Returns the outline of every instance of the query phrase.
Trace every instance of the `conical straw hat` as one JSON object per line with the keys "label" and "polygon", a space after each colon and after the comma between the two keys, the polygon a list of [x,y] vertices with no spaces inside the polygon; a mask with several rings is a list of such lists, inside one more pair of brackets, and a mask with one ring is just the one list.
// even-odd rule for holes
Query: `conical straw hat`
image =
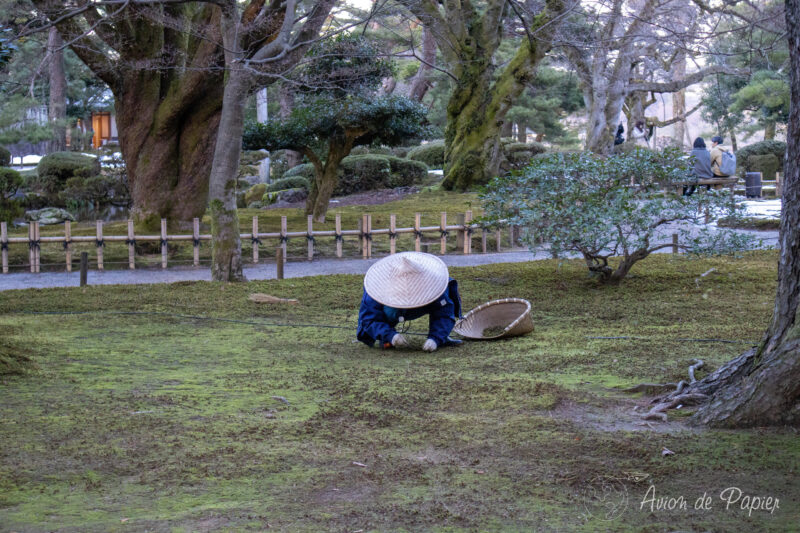
{"label": "conical straw hat", "polygon": [[449,279],[448,269],[442,260],[434,255],[417,252],[403,252],[383,258],[370,267],[364,278],[364,287],[368,295],[381,304],[396,308],[414,308],[424,306],[434,301],[445,292]]}

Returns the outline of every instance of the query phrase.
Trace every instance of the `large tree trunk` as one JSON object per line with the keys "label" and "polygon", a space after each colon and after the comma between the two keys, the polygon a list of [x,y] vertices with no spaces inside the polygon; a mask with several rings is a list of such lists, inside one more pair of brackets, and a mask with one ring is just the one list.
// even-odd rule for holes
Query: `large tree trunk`
{"label": "large tree trunk", "polygon": [[466,190],[476,185],[486,184],[499,170],[499,133],[504,119],[491,110],[492,99],[491,82],[492,71],[489,64],[476,62],[464,67],[465,72],[450,98],[447,108],[447,124],[445,132],[445,164],[444,173],[446,177],[443,184],[446,189]]}
{"label": "large tree trunk", "polygon": [[517,135],[517,142],[522,143],[527,143],[527,126],[524,122],[516,124],[518,128]]}
{"label": "large tree trunk", "polygon": [[800,0],[786,0],[785,9],[791,64],[791,105],[788,128],[784,191],[779,244],[778,286],[772,321],[759,347],[728,363],[706,378],[692,386],[691,390],[711,395],[710,401],[699,408],[693,419],[696,422],[718,427],[746,427],[783,424],[800,424],[800,323],[797,316],[800,295]]}
{"label": "large tree trunk", "polygon": [[[607,154],[612,151],[615,136],[619,123],[624,101],[624,94],[617,94],[610,98],[607,95],[607,82],[596,80],[596,87],[593,88],[589,102],[589,119],[587,127],[587,135],[585,144],[586,150],[599,154]],[[626,141],[632,139],[630,126],[626,130]]]}
{"label": "large tree trunk", "polygon": [[47,52],[49,56],[49,97],[48,118],[53,130],[53,137],[50,143],[50,150],[54,152],[66,150],[66,81],[63,48],[63,40],[55,27],[51,27],[48,36]]}
{"label": "large tree trunk", "polygon": [[[208,183],[222,107],[222,78],[215,72],[206,73],[206,81],[199,83],[201,89],[185,87],[178,81],[168,88],[162,86],[159,72],[143,71],[124,75],[121,92],[115,95],[116,117],[122,153],[126,163],[135,216],[147,226],[156,227],[160,218],[182,221],[188,221],[205,213],[208,200]],[[177,102],[172,98],[157,97],[165,90],[186,95]],[[153,95],[150,99],[142,98],[143,93]]]}

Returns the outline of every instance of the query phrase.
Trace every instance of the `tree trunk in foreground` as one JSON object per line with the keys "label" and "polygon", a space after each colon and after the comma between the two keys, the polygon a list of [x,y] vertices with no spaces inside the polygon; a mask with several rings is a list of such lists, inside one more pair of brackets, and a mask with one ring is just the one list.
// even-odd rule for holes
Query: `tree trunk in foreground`
{"label": "tree trunk in foreground", "polygon": [[48,66],[49,74],[49,97],[48,118],[53,129],[53,137],[50,143],[50,150],[54,152],[66,150],[66,80],[64,63],[63,40],[55,27],[49,29],[47,52],[50,57]]}
{"label": "tree trunk in foreground", "polygon": [[780,233],[780,253],[778,269],[778,285],[772,321],[759,347],[743,354],[701,381],[689,387],[691,392],[701,392],[711,396],[710,401],[699,408],[693,418],[694,422],[717,427],[746,427],[787,424],[800,425],[800,323],[797,319],[800,294],[800,0],[786,0],[785,9],[791,64],[791,105],[788,128],[784,191]]}

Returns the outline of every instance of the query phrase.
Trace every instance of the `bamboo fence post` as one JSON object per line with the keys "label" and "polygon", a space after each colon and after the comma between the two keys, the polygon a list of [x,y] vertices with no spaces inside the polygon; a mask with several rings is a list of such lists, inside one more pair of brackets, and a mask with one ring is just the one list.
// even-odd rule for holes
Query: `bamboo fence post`
{"label": "bamboo fence post", "polygon": [[501,240],[502,236],[501,234],[501,230],[498,228],[496,231],[496,251],[499,252],[501,251]]}
{"label": "bamboo fence post", "polygon": [[199,218],[193,218],[193,266],[199,266],[200,239],[199,238]]}
{"label": "bamboo fence post", "polygon": [[286,235],[287,233],[287,216],[281,216],[281,221],[280,238],[281,246],[283,250],[283,257],[285,262],[287,256],[287,241],[288,239]]}
{"label": "bamboo fence post", "polygon": [[280,280],[284,278],[284,272],[285,254],[283,246],[279,246],[276,250],[276,278]]}
{"label": "bamboo fence post", "polygon": [[104,270],[103,259],[103,250],[104,246],[103,233],[103,222],[100,220],[96,220],[96,242],[97,258],[98,270]]}
{"label": "bamboo fence post", "polygon": [[481,235],[481,251],[483,254],[487,253],[487,236],[488,232],[486,228],[482,228]]}
{"label": "bamboo fence post", "polygon": [[162,269],[166,269],[167,267],[168,242],[167,239],[167,219],[161,219],[161,245],[162,265]]}
{"label": "bamboo fence post", "polygon": [[8,245],[7,222],[0,222],[0,254],[2,257],[2,273],[8,273]]}
{"label": "bamboo fence post", "polygon": [[471,254],[472,242],[472,228],[470,227],[472,220],[472,211],[468,210],[465,214],[464,227],[464,239],[465,239],[463,248],[464,254]]}
{"label": "bamboo fence post", "polygon": [[456,225],[460,226],[456,233],[457,237],[456,249],[459,251],[464,250],[465,235],[465,225],[466,215],[460,213],[456,215]]}
{"label": "bamboo fence post", "polygon": [[336,214],[335,219],[335,228],[336,250],[336,254],[337,258],[342,258],[342,242],[343,238],[341,232],[341,214]]}
{"label": "bamboo fence post", "polygon": [[307,215],[307,230],[308,252],[308,260],[311,261],[313,260],[314,250],[313,224],[313,215]]}
{"label": "bamboo fence post", "polygon": [[259,226],[258,221],[258,217],[254,216],[252,220],[252,238],[251,236],[252,245],[253,263],[256,264],[259,262],[259,247],[260,241],[258,237]]}
{"label": "bamboo fence post", "polygon": [[88,271],[88,252],[81,252],[80,257],[80,286],[82,287],[87,285]]}
{"label": "bamboo fence post", "polygon": [[367,257],[368,259],[372,257],[372,215],[368,213],[367,218],[367,228],[366,232],[367,252]]}
{"label": "bamboo fence post", "polygon": [[28,233],[29,255],[29,264],[30,272],[33,273],[35,272],[35,264],[33,248],[34,247],[33,222],[31,222],[28,227]]}
{"label": "bamboo fence post", "polygon": [[415,251],[420,253],[421,245],[421,233],[420,229],[421,225],[421,213],[415,213],[414,231],[415,237]]}
{"label": "bamboo fence post", "polygon": [[135,237],[134,222],[131,218],[127,222],[127,227],[128,237],[127,239],[128,249],[129,269],[135,269]]}
{"label": "bamboo fence post", "polygon": [[71,237],[71,220],[65,220],[65,229],[64,227],[65,236],[64,247],[65,253],[66,271],[71,273],[72,269],[72,260]]}
{"label": "bamboo fence post", "polygon": [[672,251],[673,255],[678,253],[678,234],[673,232],[672,237]]}
{"label": "bamboo fence post", "polygon": [[447,220],[447,216],[446,212],[442,212],[440,220],[440,236],[441,234],[440,243],[440,254],[444,255],[446,253],[446,249],[447,241],[446,243],[447,235],[446,225]]}
{"label": "bamboo fence post", "polygon": [[362,258],[365,259],[367,258],[367,240],[366,235],[367,227],[366,218],[366,214],[362,214],[359,230],[361,247]]}
{"label": "bamboo fence post", "polygon": [[390,218],[390,231],[389,235],[390,239],[390,254],[396,254],[396,215],[391,213]]}
{"label": "bamboo fence post", "polygon": [[41,250],[40,242],[40,224],[38,220],[33,223],[34,229],[34,249],[35,271],[36,273],[40,273]]}

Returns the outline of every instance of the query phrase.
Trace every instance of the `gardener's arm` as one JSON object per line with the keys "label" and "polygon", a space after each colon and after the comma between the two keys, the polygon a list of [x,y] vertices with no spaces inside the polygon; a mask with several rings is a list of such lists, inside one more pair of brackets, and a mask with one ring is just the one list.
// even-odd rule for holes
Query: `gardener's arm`
{"label": "gardener's arm", "polygon": [[443,346],[447,338],[451,332],[455,324],[455,307],[453,301],[443,296],[431,304],[434,308],[430,311],[430,316],[428,338],[433,340],[439,347]]}
{"label": "gardener's arm", "polygon": [[358,339],[370,345],[377,339],[381,344],[387,343],[391,343],[397,332],[390,324],[388,318],[383,311],[383,306],[371,298],[365,293],[362,299],[359,315],[358,328]]}

